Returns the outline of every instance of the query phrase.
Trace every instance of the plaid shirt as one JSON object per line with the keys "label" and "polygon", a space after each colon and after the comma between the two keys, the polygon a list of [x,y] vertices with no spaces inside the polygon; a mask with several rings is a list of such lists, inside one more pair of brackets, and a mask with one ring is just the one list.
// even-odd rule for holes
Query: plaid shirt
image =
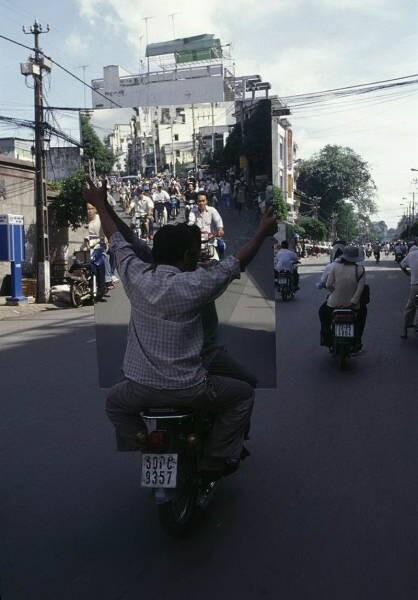
{"label": "plaid shirt", "polygon": [[176,267],[168,265],[160,265],[153,267],[139,259],[130,245],[118,231],[110,237],[111,248],[115,252],[117,270],[131,305],[131,316],[128,328],[128,336],[123,368],[126,377],[154,389],[185,389],[201,383],[206,375],[206,371],[202,365],[200,357],[203,343],[203,330],[200,311],[207,304],[220,296],[232,280],[240,277],[240,263],[234,256],[207,268],[200,267],[191,272],[183,272]]}

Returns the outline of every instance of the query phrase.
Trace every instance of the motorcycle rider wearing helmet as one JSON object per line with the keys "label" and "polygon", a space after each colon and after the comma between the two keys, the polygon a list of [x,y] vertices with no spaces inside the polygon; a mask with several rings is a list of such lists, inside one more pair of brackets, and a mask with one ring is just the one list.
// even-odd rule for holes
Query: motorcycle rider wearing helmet
{"label": "motorcycle rider wearing helmet", "polygon": [[107,209],[105,192],[88,179],[90,188],[85,193],[85,200],[96,205],[105,232],[115,252],[118,272],[132,307],[124,365],[125,379],[111,389],[107,403],[107,412],[116,429],[119,439],[135,442],[137,432],[143,428],[139,412],[144,407],[156,406],[209,408],[215,415],[214,426],[208,438],[201,470],[222,474],[239,461],[253,405],[254,389],[249,383],[228,377],[209,375],[200,358],[203,341],[203,331],[200,314],[201,309],[221,294],[233,279],[239,278],[240,271],[253,259],[266,237],[274,233],[276,220],[270,212],[262,219],[254,237],[233,256],[206,269],[197,267],[201,244],[199,227],[184,224],[168,225],[160,229],[154,237],[153,264],[149,265],[137,257],[131,245],[124,238]]}
{"label": "motorcycle rider wearing helmet", "polygon": [[360,300],[365,284],[365,271],[364,267],[358,264],[364,260],[363,254],[358,247],[352,246],[346,246],[337,260],[328,276],[326,283],[326,288],[331,292],[324,303],[319,310],[319,316],[321,324],[321,345],[330,346],[332,342],[331,322],[333,310],[337,308],[352,308],[356,313],[356,342],[355,351],[360,351],[362,347],[361,341],[367,314],[367,309],[366,305],[361,303]]}

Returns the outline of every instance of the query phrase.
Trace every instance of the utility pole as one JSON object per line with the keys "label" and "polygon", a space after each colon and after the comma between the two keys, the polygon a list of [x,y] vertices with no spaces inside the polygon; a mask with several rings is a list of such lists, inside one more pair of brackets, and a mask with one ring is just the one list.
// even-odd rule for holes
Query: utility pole
{"label": "utility pole", "polygon": [[195,119],[194,104],[191,104],[192,115],[193,135],[193,153],[194,159],[195,173],[196,178],[197,176],[197,151],[196,136],[195,123]]}
{"label": "utility pole", "polygon": [[172,22],[173,35],[173,39],[175,39],[175,30],[174,17],[181,13],[173,13],[168,16],[171,18]]}
{"label": "utility pole", "polygon": [[35,187],[36,221],[37,240],[36,249],[36,272],[37,276],[36,297],[36,303],[48,303],[50,294],[50,267],[47,206],[44,137],[43,92],[43,84],[42,80],[43,70],[50,71],[51,63],[43,54],[39,46],[39,34],[49,32],[49,24],[46,30],[36,20],[28,32],[23,26],[23,33],[34,36],[35,57],[31,57],[28,63],[21,66],[22,74],[32,74],[34,81],[35,147]]}
{"label": "utility pole", "polygon": [[[148,21],[154,17],[145,17],[141,19],[144,21],[145,21],[145,25],[146,43],[146,52],[145,52],[147,55],[148,39]],[[149,85],[149,74],[150,70],[149,67],[149,56],[147,56],[147,82]]]}
{"label": "utility pole", "polygon": [[[89,65],[82,65],[76,68],[78,68],[83,69],[83,80],[84,84],[86,83],[86,70]],[[86,86],[85,84],[83,89],[84,95],[84,107],[86,110]]]}
{"label": "utility pole", "polygon": [[215,103],[211,102],[211,133],[212,157],[213,159],[215,152],[215,134],[214,115],[214,104]]}

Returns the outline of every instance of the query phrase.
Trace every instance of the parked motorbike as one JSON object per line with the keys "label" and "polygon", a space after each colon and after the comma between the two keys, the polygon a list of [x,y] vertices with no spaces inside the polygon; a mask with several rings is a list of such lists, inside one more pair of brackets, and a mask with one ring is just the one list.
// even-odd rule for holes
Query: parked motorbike
{"label": "parked motorbike", "polygon": [[96,248],[91,255],[90,250],[75,252],[73,262],[65,278],[70,287],[70,294],[71,304],[77,308],[85,304],[94,302],[94,300],[101,300],[105,293],[105,289],[98,289],[96,276],[98,267],[103,264],[103,253],[100,248]]}
{"label": "parked motorbike", "polygon": [[355,335],[356,319],[354,311],[351,309],[335,309],[332,314],[332,344],[330,348],[331,353],[335,356],[341,369],[345,369],[347,358],[354,352],[355,346]]}
{"label": "parked motorbike", "polygon": [[281,297],[284,302],[289,299],[293,299],[296,293],[296,289],[294,283],[294,278],[293,274],[288,271],[282,270],[276,273],[275,282],[276,288]]}
{"label": "parked motorbike", "polygon": [[144,410],[141,414],[148,430],[137,434],[142,453],[142,467],[141,486],[152,489],[157,506],[160,523],[164,531],[173,538],[184,535],[194,523],[199,513],[209,505],[219,480],[204,480],[198,470],[199,460],[202,454],[204,441],[213,426],[213,420],[208,416],[196,413],[191,409],[156,408]]}

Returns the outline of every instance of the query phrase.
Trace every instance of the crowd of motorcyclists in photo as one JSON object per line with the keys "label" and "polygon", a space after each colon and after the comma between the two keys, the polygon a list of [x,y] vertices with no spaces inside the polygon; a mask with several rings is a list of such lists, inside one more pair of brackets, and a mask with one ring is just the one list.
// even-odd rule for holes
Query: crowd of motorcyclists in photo
{"label": "crowd of motorcyclists in photo", "polygon": [[[206,174],[199,177],[190,172],[187,177],[176,177],[166,174],[160,174],[150,178],[134,176],[128,177],[109,176],[106,181],[108,204],[121,211],[134,233],[152,248],[155,231],[167,224],[182,221],[190,225],[197,224],[202,232],[202,257],[206,254],[208,258],[222,259],[225,251],[224,231],[221,213],[225,209],[234,209],[240,214],[243,208],[255,208],[260,214],[264,212],[266,204],[272,197],[272,185],[267,183],[263,191],[250,189],[242,177],[229,176],[221,177]],[[72,304],[79,306],[85,301],[102,301],[119,280],[115,271],[115,261],[104,235],[96,209],[92,206],[88,206],[89,239],[85,240],[79,252],[75,253],[67,280],[71,287]],[[86,258],[90,250],[90,261]],[[88,285],[81,279],[88,280]]]}

